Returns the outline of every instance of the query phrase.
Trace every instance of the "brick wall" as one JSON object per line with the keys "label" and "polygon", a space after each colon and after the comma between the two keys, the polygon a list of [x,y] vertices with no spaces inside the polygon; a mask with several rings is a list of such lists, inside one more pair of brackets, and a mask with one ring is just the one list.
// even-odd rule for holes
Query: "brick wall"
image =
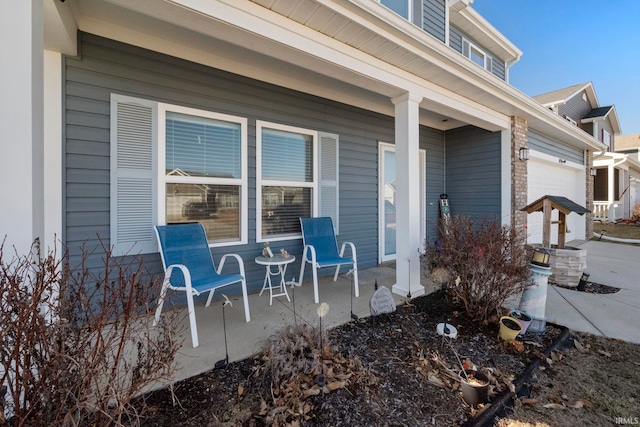
{"label": "brick wall", "polygon": [[[586,208],[593,212],[594,206],[594,177],[590,173],[591,169],[593,166],[593,151],[587,149],[586,154],[586,163],[585,167],[586,179]],[[593,213],[585,214],[586,217],[585,222],[585,235],[587,240],[593,237]]]}
{"label": "brick wall", "polygon": [[519,211],[528,204],[527,203],[528,188],[527,179],[527,162],[519,160],[519,152],[520,148],[527,148],[528,144],[528,125],[526,119],[514,116],[511,119],[511,176],[512,183],[511,192],[511,221],[518,233],[523,233],[518,237],[526,238],[527,232],[527,213]]}

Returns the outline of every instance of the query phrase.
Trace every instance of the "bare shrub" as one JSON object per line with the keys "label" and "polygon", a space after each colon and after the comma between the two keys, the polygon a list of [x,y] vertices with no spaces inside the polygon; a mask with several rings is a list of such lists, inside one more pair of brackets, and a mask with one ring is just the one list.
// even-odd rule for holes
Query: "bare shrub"
{"label": "bare shrub", "polygon": [[96,270],[84,267],[84,260],[88,254],[83,250],[82,265],[73,272],[54,251],[42,257],[37,240],[28,255],[16,255],[10,260],[6,259],[4,243],[0,248],[0,313],[3,323],[0,339],[0,384],[7,385],[8,395],[1,409],[13,425],[75,426],[80,425],[105,426],[137,425],[141,414],[131,405],[132,399],[156,382],[169,379],[176,369],[176,354],[182,344],[178,337],[177,323],[170,313],[159,326],[151,328],[150,304],[160,288],[145,271],[142,260],[137,257],[112,257],[109,251],[105,250],[102,267]]}
{"label": "bare shrub", "polygon": [[633,214],[632,219],[636,221],[640,221],[640,203],[636,204],[635,204],[633,208]]}
{"label": "bare shrub", "polygon": [[455,216],[446,228],[440,223],[440,238],[436,243],[428,245],[422,261],[432,274],[440,269],[446,269],[450,279],[444,286],[448,296],[464,304],[468,316],[478,320],[488,321],[492,316],[498,314],[508,298],[521,292],[529,285],[529,269],[524,240],[518,237],[513,227],[500,225],[497,221],[485,221],[477,225],[470,217]]}
{"label": "bare shrub", "polygon": [[[313,406],[310,397],[358,384],[366,388],[377,382],[377,378],[363,366],[358,357],[346,358],[329,342],[327,334],[307,324],[286,326],[278,333],[269,338],[263,347],[260,358],[263,363],[258,369],[258,374],[271,376],[271,400],[263,402],[261,411],[258,415],[263,417],[267,425],[300,425],[301,421],[310,419]],[[324,366],[326,381],[324,385],[317,384],[317,377],[323,371],[321,362]],[[320,332],[322,335],[322,350],[320,346]]]}

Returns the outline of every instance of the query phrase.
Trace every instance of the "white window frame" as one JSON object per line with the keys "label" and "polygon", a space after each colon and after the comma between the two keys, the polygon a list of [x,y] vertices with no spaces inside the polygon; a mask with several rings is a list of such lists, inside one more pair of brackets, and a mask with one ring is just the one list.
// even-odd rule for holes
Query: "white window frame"
{"label": "white window frame", "polygon": [[565,115],[564,117],[568,122],[577,127],[578,125],[576,121],[570,117]]}
{"label": "white window frame", "polygon": [[[166,185],[170,183],[228,185],[239,187],[240,205],[239,214],[240,234],[238,239],[209,242],[209,247],[223,247],[248,243],[248,163],[247,159],[248,135],[248,122],[246,118],[171,104],[159,103],[158,108],[158,169],[157,181],[158,185],[158,218],[161,226],[166,224]],[[166,176],[166,116],[167,112],[176,113],[237,124],[241,125],[241,178]]]}
{"label": "white window frame", "polygon": [[[319,162],[318,135],[318,131],[270,122],[257,120],[256,123],[256,242],[291,240],[293,239],[302,238],[302,234],[289,234],[278,236],[263,236],[262,225],[262,190],[263,186],[287,186],[311,188],[312,193],[311,198],[311,214],[313,217],[318,216],[319,196],[319,181],[318,166]],[[279,130],[287,132],[304,134],[312,137],[312,153],[313,157],[312,161],[313,167],[312,182],[277,180],[262,179],[262,129],[268,129]],[[286,153],[283,153],[286,159]]]}
{"label": "white window frame", "polygon": [[[210,178],[210,184],[240,185],[240,235],[238,239],[222,241],[210,242],[209,247],[218,247],[244,244],[248,244],[248,166],[247,153],[248,127],[246,118],[233,116],[202,110],[161,103],[147,99],[127,96],[113,93],[111,97],[110,176],[110,236],[113,256],[118,256],[137,253],[151,253],[158,252],[157,242],[153,232],[153,225],[166,225],[166,182],[178,182],[189,183],[202,180],[195,177],[171,177],[167,179],[165,170],[166,136],[166,115],[168,111],[241,124],[241,178]],[[126,109],[129,115],[124,117],[123,122],[118,112],[120,107]],[[151,119],[136,121],[138,116],[143,117],[143,109]],[[137,221],[128,220],[133,215]]]}
{"label": "white window frame", "polygon": [[[492,68],[493,60],[491,56],[482,48],[475,44],[469,40],[463,37],[462,40],[462,54],[466,57],[473,63],[482,68],[492,73]],[[472,51],[475,51],[481,55],[483,64],[479,64],[472,59]]]}

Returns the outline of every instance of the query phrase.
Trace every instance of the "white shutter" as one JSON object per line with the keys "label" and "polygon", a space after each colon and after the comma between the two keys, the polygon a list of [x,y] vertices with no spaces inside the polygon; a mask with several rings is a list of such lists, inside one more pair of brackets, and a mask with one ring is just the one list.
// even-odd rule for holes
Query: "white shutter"
{"label": "white shutter", "polygon": [[493,59],[491,56],[487,55],[486,56],[486,68],[489,72],[493,73]]}
{"label": "white shutter", "polygon": [[339,234],[339,141],[339,135],[319,132],[320,153],[319,170],[320,179],[319,188],[319,215],[324,217],[327,216],[332,218],[334,225],[336,235]]}
{"label": "white shutter", "polygon": [[157,222],[157,187],[156,183],[157,171],[156,167],[157,103],[151,101],[112,94],[111,99],[111,176],[110,203],[111,213],[110,234],[112,251],[114,256],[158,252],[153,227]]}

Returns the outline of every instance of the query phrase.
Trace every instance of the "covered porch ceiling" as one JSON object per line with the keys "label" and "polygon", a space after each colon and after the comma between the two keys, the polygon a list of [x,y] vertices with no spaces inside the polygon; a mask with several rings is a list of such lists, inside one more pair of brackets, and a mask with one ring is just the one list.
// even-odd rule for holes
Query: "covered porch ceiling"
{"label": "covered porch ceiling", "polygon": [[63,3],[58,0],[45,8],[45,49],[76,55],[73,37],[77,29],[295,90],[387,115],[394,116],[393,98],[409,91],[422,97],[420,120],[423,125],[446,130],[469,124],[491,131],[508,129],[511,115],[527,118],[530,127],[580,148],[599,150],[603,148],[596,140],[498,78],[482,69],[458,53],[373,0],[353,0],[346,2],[327,0],[153,0],[68,0]]}

